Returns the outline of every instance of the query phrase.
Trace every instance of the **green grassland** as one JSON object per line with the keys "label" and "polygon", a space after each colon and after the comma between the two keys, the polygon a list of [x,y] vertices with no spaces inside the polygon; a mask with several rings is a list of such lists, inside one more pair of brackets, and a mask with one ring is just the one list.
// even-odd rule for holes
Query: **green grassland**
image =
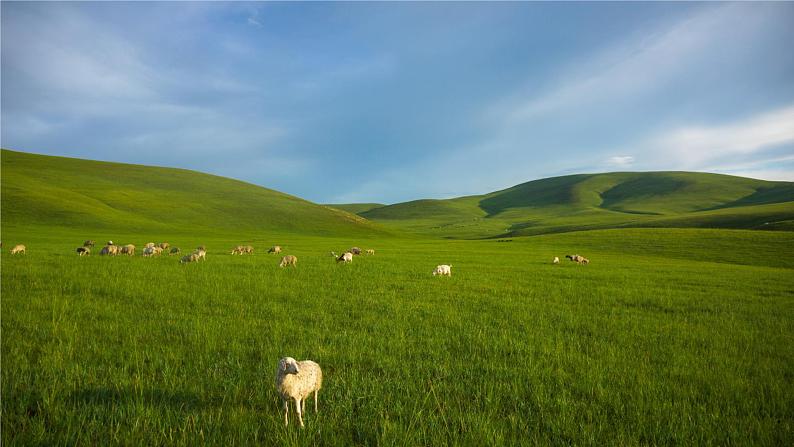
{"label": "green grassland", "polygon": [[[719,187],[696,198],[669,198],[650,205],[624,189],[607,194],[611,210],[561,205],[553,188],[533,192],[539,203],[486,201],[488,212],[542,207],[546,217],[507,234],[538,231],[545,234],[477,240],[444,239],[499,234],[510,221],[481,214],[470,228],[462,226],[473,213],[486,213],[479,197],[388,206],[367,211],[412,216],[398,224],[381,224],[249,184],[188,171],[83,161],[3,151],[0,283],[2,445],[670,445],[794,445],[794,256],[794,232],[788,231],[787,184],[745,182],[729,194]],[[273,382],[279,357],[317,360],[326,375],[318,414],[308,411],[305,429],[285,425]],[[138,245],[164,241],[187,250],[201,244],[208,248],[207,261],[182,265],[176,257],[78,257],[74,250],[86,239]],[[654,228],[629,228],[616,219],[612,229],[590,229],[580,213],[613,213],[652,217]],[[351,265],[337,264],[330,255],[354,245],[377,250],[375,256],[357,256]],[[279,256],[265,253],[275,243],[300,259],[296,268],[278,268]],[[777,232],[727,228],[729,220],[741,229],[764,217]],[[453,264],[452,277],[433,277],[431,270],[439,263]],[[254,245],[254,255],[232,256],[229,251],[238,244]],[[576,252],[592,261],[583,267],[562,258]],[[27,255],[10,255],[10,246],[25,243]],[[420,235],[405,231],[421,220]],[[580,201],[595,200],[584,188]]]}
{"label": "green grassland", "polygon": [[[710,444],[790,445],[794,438],[794,267],[790,255],[794,233],[682,229],[636,229],[566,233],[514,239],[510,242],[387,239],[359,241],[359,246],[376,248],[376,255],[356,257],[352,265],[337,265],[327,253],[348,246],[350,239],[298,237],[279,242],[300,259],[296,269],[279,269],[277,257],[258,250],[253,256],[231,256],[227,250],[239,240],[174,240],[182,246],[208,244],[208,261],[180,266],[175,257],[78,257],[71,252],[84,235],[32,235],[27,256],[2,253],[2,404],[4,445],[106,444],[242,444],[291,445]],[[284,354],[320,362],[326,377],[318,414],[308,413],[306,430],[284,425],[272,379],[276,362]],[[590,257],[591,265],[550,264],[551,257],[576,252]],[[452,263],[453,277],[434,277],[429,273],[437,263]]]}
{"label": "green grassland", "polygon": [[794,230],[794,182],[773,182],[716,174],[681,172],[651,172],[642,173],[622,172],[618,173],[574,175],[537,180],[485,195],[471,196],[445,200],[419,200],[374,208],[343,205],[335,206],[392,227],[437,237],[474,238],[502,237],[621,227],[689,227]]}

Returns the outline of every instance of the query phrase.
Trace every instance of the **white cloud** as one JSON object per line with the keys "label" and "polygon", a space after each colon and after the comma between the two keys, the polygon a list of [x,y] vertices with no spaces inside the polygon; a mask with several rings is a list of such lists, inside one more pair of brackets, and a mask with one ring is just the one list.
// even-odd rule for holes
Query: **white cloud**
{"label": "white cloud", "polygon": [[771,111],[736,122],[714,126],[689,126],[668,132],[647,144],[649,148],[665,152],[680,168],[693,169],[702,168],[727,156],[753,154],[781,145],[794,143],[794,105],[786,108]]}
{"label": "white cloud", "polygon": [[616,166],[622,168],[628,167],[634,163],[634,157],[630,156],[614,156],[607,159],[607,164],[611,166]]}

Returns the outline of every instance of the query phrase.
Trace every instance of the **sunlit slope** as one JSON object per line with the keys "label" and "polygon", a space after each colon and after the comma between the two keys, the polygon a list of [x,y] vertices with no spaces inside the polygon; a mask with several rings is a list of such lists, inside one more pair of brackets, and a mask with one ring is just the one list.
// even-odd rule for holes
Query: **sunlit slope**
{"label": "sunlit slope", "polygon": [[718,174],[682,172],[622,172],[618,173],[572,175],[532,181],[489,194],[444,200],[420,200],[376,208],[360,213],[363,217],[410,230],[450,237],[485,237],[534,234],[629,226],[794,229],[794,183],[766,181]]}
{"label": "sunlit slope", "polygon": [[84,160],[30,154],[2,149],[2,223],[4,231],[36,226],[82,229],[103,229],[132,232],[157,230],[172,233],[197,233],[201,234],[255,232],[302,233],[316,235],[370,235],[382,233],[384,229],[360,217],[343,211],[319,205],[276,191],[232,179],[185,170]]}

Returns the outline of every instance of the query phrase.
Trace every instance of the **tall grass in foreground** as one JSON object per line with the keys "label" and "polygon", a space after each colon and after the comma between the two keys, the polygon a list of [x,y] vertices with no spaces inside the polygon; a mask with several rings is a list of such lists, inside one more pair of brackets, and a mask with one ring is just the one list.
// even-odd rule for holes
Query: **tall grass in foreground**
{"label": "tall grass in foreground", "polygon": [[[377,249],[377,255],[356,257],[352,265],[337,265],[327,253],[350,246],[349,240],[293,238],[287,252],[300,258],[297,269],[281,269],[261,244],[254,256],[230,256],[226,250],[238,241],[210,240],[207,262],[179,266],[176,258],[77,258],[63,236],[32,236],[27,257],[2,254],[2,435],[3,445],[182,444],[351,445],[648,444],[791,445],[794,440],[794,283],[792,264],[767,261],[792,247],[792,234],[683,230],[640,230],[556,235],[500,242],[390,240],[360,245]],[[317,360],[326,374],[318,415],[308,412],[305,429],[285,427],[273,383],[276,361],[283,355]],[[592,258],[590,266],[550,265],[551,257],[576,252]],[[431,277],[430,272],[437,263],[452,263],[453,277]],[[740,260],[725,254],[726,248],[749,254]]]}

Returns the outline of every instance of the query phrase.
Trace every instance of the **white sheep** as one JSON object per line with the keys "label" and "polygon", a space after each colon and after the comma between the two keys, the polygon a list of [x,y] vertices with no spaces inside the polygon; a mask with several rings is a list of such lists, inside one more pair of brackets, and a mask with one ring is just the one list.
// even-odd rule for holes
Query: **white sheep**
{"label": "white sheep", "polygon": [[282,252],[282,248],[279,246],[278,245],[271,247],[268,251],[268,253],[273,254],[278,254]]}
{"label": "white sheep", "polygon": [[559,258],[555,256],[553,259],[552,263],[555,264],[559,264],[560,262]]}
{"label": "white sheep", "polygon": [[367,255],[373,255],[375,254],[375,250],[373,249],[367,249],[366,252]]}
{"label": "white sheep", "polygon": [[90,255],[90,248],[86,246],[82,246],[84,247],[78,247],[76,250],[76,251],[79,257],[80,256]]}
{"label": "white sheep", "polygon": [[304,427],[302,414],[305,410],[305,400],[314,392],[315,414],[318,410],[318,393],[322,385],[322,372],[320,366],[315,362],[308,360],[297,362],[294,358],[286,357],[279,360],[275,378],[275,386],[282,400],[284,411],[285,425],[288,425],[289,400],[294,399],[296,409],[301,427]]}
{"label": "white sheep", "polygon": [[290,266],[296,267],[297,263],[297,257],[293,255],[287,255],[282,258],[282,259],[279,265],[281,267]]}
{"label": "white sheep", "polygon": [[433,274],[434,276],[438,275],[442,275],[451,276],[451,271],[452,265],[439,265],[434,269]]}
{"label": "white sheep", "polygon": [[193,254],[194,254],[198,257],[197,258],[196,260],[202,260],[206,261],[206,252],[204,249],[200,248],[199,248],[195,250]]}
{"label": "white sheep", "polygon": [[15,246],[11,249],[11,254],[17,254],[19,253],[26,254],[26,246],[20,244]]}
{"label": "white sheep", "polygon": [[337,262],[352,263],[353,259],[353,254],[350,252],[346,252],[337,258]]}
{"label": "white sheep", "polygon": [[131,244],[127,244],[129,245],[122,246],[121,249],[121,254],[126,254],[132,257],[135,253],[135,249],[136,249],[135,245]]}
{"label": "white sheep", "polygon": [[151,242],[150,242],[146,244],[145,244],[144,248],[151,248],[155,246],[155,243]]}

